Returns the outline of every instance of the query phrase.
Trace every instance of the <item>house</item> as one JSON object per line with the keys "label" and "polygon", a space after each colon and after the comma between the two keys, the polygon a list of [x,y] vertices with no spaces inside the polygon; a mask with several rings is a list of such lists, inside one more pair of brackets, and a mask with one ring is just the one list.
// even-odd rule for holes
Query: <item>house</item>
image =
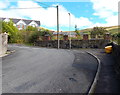
{"label": "house", "polygon": [[21,19],[11,18],[0,18],[2,21],[9,22],[11,19],[13,22],[15,27],[16,26],[19,30],[23,29],[26,29],[27,26],[39,27],[40,25],[40,21],[34,20]]}

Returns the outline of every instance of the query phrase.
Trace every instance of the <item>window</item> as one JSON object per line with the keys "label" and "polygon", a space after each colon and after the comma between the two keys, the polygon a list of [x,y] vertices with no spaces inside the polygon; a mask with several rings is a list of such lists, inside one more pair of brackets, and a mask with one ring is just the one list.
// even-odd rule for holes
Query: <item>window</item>
{"label": "window", "polygon": [[24,24],[22,23],[21,23],[18,25],[20,26],[18,27],[23,29],[24,28]]}
{"label": "window", "polygon": [[26,27],[28,26],[24,25],[24,29],[26,29]]}
{"label": "window", "polygon": [[20,28],[20,25],[17,25],[17,28]]}

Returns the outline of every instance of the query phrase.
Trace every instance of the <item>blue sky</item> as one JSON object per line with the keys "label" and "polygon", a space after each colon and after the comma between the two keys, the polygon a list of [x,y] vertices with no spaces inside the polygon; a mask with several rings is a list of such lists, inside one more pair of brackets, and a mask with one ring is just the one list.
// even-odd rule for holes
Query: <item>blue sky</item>
{"label": "blue sky", "polygon": [[[46,6],[46,5],[53,6],[59,5],[59,11],[60,31],[69,31],[69,17],[68,13],[71,13],[71,26],[70,30],[75,30],[75,25],[77,25],[77,28],[81,29],[94,27],[95,26],[109,26],[118,25],[118,0],[89,0],[89,2],[83,2],[83,0],[80,2],[42,2],[42,3],[37,0],[31,1],[33,0],[19,0],[9,1],[1,0],[0,3],[0,17],[5,17],[20,18],[36,20],[40,20],[41,22],[41,26],[52,30],[56,30],[56,8]],[[8,9],[11,8],[29,8],[31,7],[42,7],[38,9],[17,9]],[[44,8],[45,7],[47,8]]]}

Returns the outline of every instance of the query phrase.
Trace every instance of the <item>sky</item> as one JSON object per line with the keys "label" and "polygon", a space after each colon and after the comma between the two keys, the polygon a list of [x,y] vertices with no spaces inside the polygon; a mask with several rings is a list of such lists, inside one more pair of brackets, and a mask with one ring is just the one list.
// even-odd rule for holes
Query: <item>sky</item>
{"label": "sky", "polygon": [[[58,4],[59,8],[59,25],[60,31],[70,31],[68,30],[74,31],[75,29],[75,25],[77,25],[77,27],[79,30],[87,28],[91,28],[97,26],[103,27],[106,26],[111,26],[118,25],[118,1],[120,0],[78,0],[74,1],[70,0],[0,0],[0,17],[17,18],[25,19],[38,20],[41,22],[41,27],[43,27],[56,31],[57,29],[57,11],[56,7]],[[27,8],[25,9],[15,9],[17,8]],[[70,17],[69,15],[68,13],[70,13]],[[70,29],[69,27],[70,25]],[[29,9],[30,8],[32,9]]]}

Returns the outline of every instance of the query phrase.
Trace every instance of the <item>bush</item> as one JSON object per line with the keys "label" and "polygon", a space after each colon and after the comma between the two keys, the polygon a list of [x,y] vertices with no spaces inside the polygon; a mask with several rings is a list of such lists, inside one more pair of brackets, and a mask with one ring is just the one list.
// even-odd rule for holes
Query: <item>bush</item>
{"label": "bush", "polygon": [[39,40],[40,40],[42,34],[41,31],[34,31],[36,32],[32,32],[29,37],[28,40],[29,43],[33,43]]}
{"label": "bush", "polygon": [[117,35],[118,41],[119,46],[120,44],[120,31]]}
{"label": "bush", "polygon": [[41,29],[40,31],[35,31],[31,33],[28,39],[29,44],[30,43],[33,43],[39,40],[43,40],[43,37],[47,35],[51,36],[52,38],[52,34],[49,30],[45,29]]}
{"label": "bush", "polygon": [[36,27],[31,26],[27,26],[26,31],[38,31],[38,28]]}
{"label": "bush", "polygon": [[92,36],[96,37],[96,35],[99,39],[99,37],[104,35],[104,34],[108,32],[104,27],[95,27],[90,31],[88,32],[90,32]]}
{"label": "bush", "polygon": [[118,33],[116,33],[112,34],[112,37],[113,41],[117,42],[120,46],[120,32]]}

